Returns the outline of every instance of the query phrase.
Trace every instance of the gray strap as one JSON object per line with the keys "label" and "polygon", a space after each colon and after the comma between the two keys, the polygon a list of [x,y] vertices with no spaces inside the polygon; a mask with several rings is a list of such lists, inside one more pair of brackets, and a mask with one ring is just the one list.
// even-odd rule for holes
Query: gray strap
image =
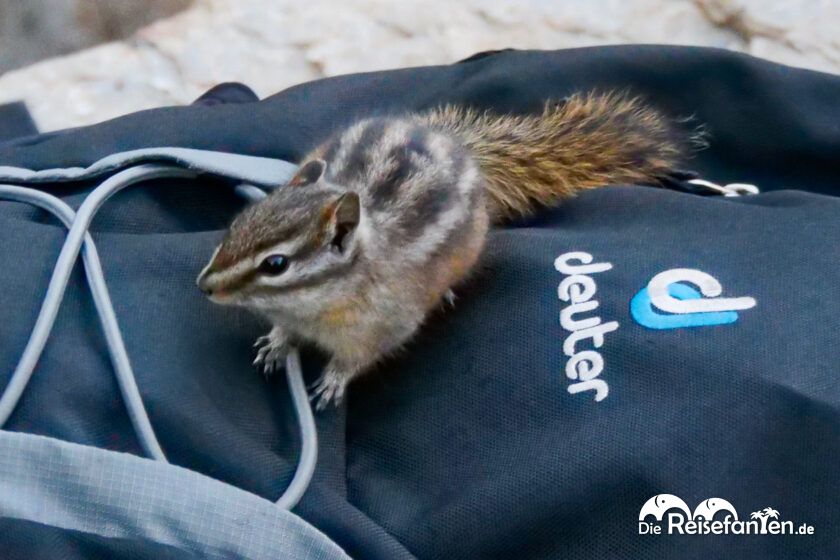
{"label": "gray strap", "polygon": [[349,560],[348,556],[334,543],[315,528],[293,514],[260,497],[186,469],[122,453],[117,453],[34,435],[0,431],[0,515],[107,538],[130,539],[164,544],[202,558],[265,560]]}
{"label": "gray strap", "polygon": [[284,184],[296,169],[294,164],[283,160],[229,153],[174,147],[154,147],[111,154],[87,167],[78,167],[35,170],[0,165],[0,182],[38,184],[65,182],[84,180],[111,174],[119,170],[140,164],[150,162],[166,163],[198,172],[208,173],[264,187],[274,187]]}

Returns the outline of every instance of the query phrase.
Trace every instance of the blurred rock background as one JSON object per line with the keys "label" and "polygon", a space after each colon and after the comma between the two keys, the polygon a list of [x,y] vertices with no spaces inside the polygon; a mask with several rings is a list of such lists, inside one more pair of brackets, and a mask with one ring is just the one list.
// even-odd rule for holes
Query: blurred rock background
{"label": "blurred rock background", "polygon": [[788,64],[840,74],[840,0],[208,0],[0,0],[0,102],[25,99],[41,129],[47,130],[87,124],[148,107],[188,103],[211,86],[222,81],[242,81],[263,97],[300,82],[331,75],[404,66],[449,63],[479,51],[508,47],[550,49],[601,44],[632,43],[663,43],[713,46],[737,50]]}

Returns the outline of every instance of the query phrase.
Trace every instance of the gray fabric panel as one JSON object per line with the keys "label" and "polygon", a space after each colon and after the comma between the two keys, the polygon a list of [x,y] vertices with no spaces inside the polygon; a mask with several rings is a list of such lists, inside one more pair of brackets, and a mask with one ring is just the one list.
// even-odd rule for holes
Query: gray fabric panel
{"label": "gray fabric panel", "polygon": [[35,170],[0,165],[0,182],[39,184],[84,180],[107,174],[126,167],[146,162],[165,162],[175,164],[183,167],[265,187],[273,187],[284,184],[293,174],[297,166],[287,161],[275,159],[229,153],[174,147],[154,147],[116,153],[103,158],[88,167],[78,167]]}
{"label": "gray fabric panel", "polygon": [[168,546],[206,558],[288,559],[341,560],[349,558],[341,549],[316,529],[298,517],[257,496],[186,469],[137,457],[34,435],[0,431],[0,516],[111,538],[130,539]]}

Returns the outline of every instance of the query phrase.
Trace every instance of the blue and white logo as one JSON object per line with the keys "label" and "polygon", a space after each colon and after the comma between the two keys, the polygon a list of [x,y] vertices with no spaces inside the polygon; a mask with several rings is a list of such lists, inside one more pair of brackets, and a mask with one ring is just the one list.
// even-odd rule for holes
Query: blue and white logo
{"label": "blue and white logo", "polygon": [[694,269],[671,269],[655,275],[647,285],[632,298],[630,305],[631,314],[636,322],[643,326],[653,329],[671,329],[687,327],[711,326],[733,323],[738,319],[737,311],[749,309],[756,305],[756,299],[749,297],[719,297],[722,293],[722,286],[715,278],[704,272]]}

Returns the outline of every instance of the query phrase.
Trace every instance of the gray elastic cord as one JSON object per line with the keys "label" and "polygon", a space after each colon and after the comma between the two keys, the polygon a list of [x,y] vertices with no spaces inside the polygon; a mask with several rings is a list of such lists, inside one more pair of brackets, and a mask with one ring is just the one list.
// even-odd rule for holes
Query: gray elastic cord
{"label": "gray elastic cord", "polygon": [[[105,336],[110,356],[129,416],[142,446],[147,455],[154,459],[167,461],[153,431],[135,380],[104,278],[97,250],[90,235],[86,233],[84,237],[83,261],[86,275]],[[0,398],[0,428],[4,425],[17,405],[32,375],[51,330],[66,287],[67,279],[57,265],[52,276],[36,322],[21,358],[6,389]],[[38,190],[9,185],[0,185],[0,198],[31,204],[50,212],[70,229],[76,214],[69,206],[58,198]]]}
{"label": "gray elastic cord", "polygon": [[[126,187],[141,181],[165,177],[195,177],[197,173],[173,166],[156,165],[143,165],[121,171],[107,179],[87,197],[77,212],[60,253],[37,321],[23,354],[10,383],[11,392],[8,402],[7,418],[29,381],[50,333],[75,263],[91,222],[96,212],[111,195]],[[144,408],[133,375],[123,375],[132,371],[123,345],[118,352],[120,368],[117,372],[117,380],[126,402],[130,417],[146,453],[156,460],[167,461],[157,441]],[[106,340],[113,338],[118,329],[106,331]]]}
{"label": "gray elastic cord", "polygon": [[[277,505],[285,509],[291,509],[295,507],[306,490],[313,476],[317,460],[317,432],[303,377],[298,350],[293,347],[286,358],[286,374],[301,433],[301,450],[299,462],[295,474],[286,491],[277,502]],[[241,184],[236,189],[237,193],[247,199],[256,201],[265,197],[266,193],[253,185]]]}
{"label": "gray elastic cord", "polygon": [[292,480],[284,493],[276,503],[279,507],[290,510],[295,507],[307,489],[312,479],[317,461],[317,433],[308,395],[303,378],[299,355],[297,348],[291,348],[286,360],[286,371],[288,383],[300,429],[301,441],[301,448],[299,462]]}
{"label": "gray elastic cord", "polygon": [[[29,381],[49,335],[66,288],[73,266],[84,241],[86,247],[83,257],[94,300],[102,322],[118,381],[132,422],[145,451],[154,459],[166,461],[154,433],[142,402],[108,294],[95,246],[87,231],[98,209],[115,193],[133,184],[157,178],[193,178],[198,173],[172,165],[144,164],[121,171],[109,178],[89,194],[74,217],[71,209],[59,200],[40,191],[11,186],[2,187],[1,196],[34,204],[55,213],[70,228],[59,256],[35,326],[19,363],[5,392],[0,400],[0,427],[8,419]],[[317,460],[317,433],[303,379],[298,352],[293,348],[287,359],[287,378],[301,432],[301,453],[297,469],[289,486],[276,504],[290,510],[297,504],[311,481]],[[266,194],[255,186],[243,184],[236,191],[245,198],[256,201]]]}

